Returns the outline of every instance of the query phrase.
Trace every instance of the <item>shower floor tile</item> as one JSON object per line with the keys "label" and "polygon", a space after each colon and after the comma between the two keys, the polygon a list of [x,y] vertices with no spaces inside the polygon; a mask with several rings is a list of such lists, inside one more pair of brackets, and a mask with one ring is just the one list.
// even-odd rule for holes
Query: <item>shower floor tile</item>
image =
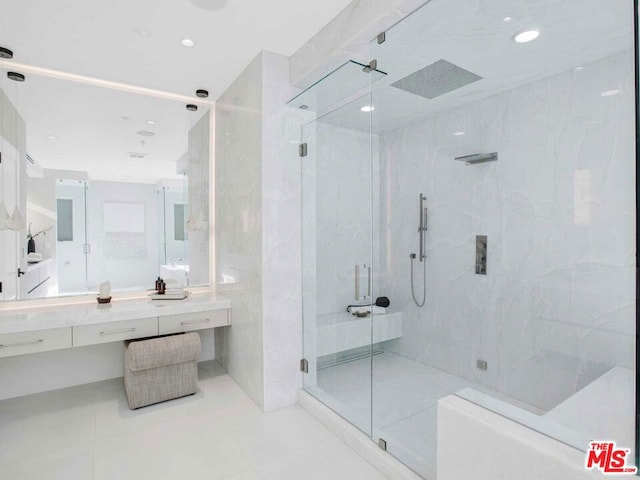
{"label": "shower floor tile", "polygon": [[[436,467],[437,403],[439,399],[469,387],[499,398],[504,396],[472,382],[390,352],[319,370],[317,374],[317,387],[306,387],[306,390],[374,439],[385,438],[389,452],[412,469],[425,478],[435,478]],[[528,406],[519,405],[531,410]]]}

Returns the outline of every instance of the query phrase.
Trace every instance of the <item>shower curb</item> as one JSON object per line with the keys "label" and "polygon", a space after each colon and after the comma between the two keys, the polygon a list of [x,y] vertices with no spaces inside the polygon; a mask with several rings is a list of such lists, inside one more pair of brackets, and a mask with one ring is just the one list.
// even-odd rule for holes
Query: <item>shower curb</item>
{"label": "shower curb", "polygon": [[431,478],[426,479],[418,475],[388,453],[380,449],[369,437],[304,390],[299,390],[298,395],[298,404],[324,425],[350,447],[354,451],[376,469],[389,480],[436,480]]}

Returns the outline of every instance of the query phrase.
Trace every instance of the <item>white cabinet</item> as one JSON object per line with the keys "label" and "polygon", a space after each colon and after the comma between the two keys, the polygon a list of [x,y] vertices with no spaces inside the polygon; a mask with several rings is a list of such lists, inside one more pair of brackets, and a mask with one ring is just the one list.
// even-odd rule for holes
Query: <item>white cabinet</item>
{"label": "white cabinet", "polygon": [[223,326],[229,325],[229,309],[222,309],[220,310],[215,310],[164,316],[159,316],[159,333],[161,335],[213,328]]}
{"label": "white cabinet", "polygon": [[[112,302],[114,303],[106,306],[97,306],[93,304],[80,304],[76,306],[46,306],[30,309],[0,310],[0,358],[24,354],[75,347],[80,347],[162,335],[223,327],[231,324],[231,302],[225,298],[211,294],[193,295],[183,302],[173,301],[164,301],[152,302],[148,299]],[[48,270],[45,264],[31,269],[32,274],[40,269],[46,277]]]}
{"label": "white cabinet", "polygon": [[4,334],[0,335],[0,357],[5,357],[68,348],[72,347],[72,331],[71,327],[53,329],[20,332]]}
{"label": "white cabinet", "polygon": [[78,326],[73,327],[73,346],[82,346],[112,342],[140,338],[149,337],[158,335],[158,317],[149,318]]}

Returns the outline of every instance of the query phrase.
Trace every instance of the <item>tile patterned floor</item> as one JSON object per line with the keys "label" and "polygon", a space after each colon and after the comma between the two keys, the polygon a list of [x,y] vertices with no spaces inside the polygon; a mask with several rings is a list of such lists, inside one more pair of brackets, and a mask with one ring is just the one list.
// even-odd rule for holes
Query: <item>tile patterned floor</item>
{"label": "tile patterned floor", "polygon": [[0,478],[15,480],[128,480],[201,479],[218,480],[321,480],[383,480],[383,476],[299,406],[264,414],[215,362],[208,362],[200,367],[200,391],[196,395],[134,411],[128,409],[121,379],[86,385],[0,402]]}

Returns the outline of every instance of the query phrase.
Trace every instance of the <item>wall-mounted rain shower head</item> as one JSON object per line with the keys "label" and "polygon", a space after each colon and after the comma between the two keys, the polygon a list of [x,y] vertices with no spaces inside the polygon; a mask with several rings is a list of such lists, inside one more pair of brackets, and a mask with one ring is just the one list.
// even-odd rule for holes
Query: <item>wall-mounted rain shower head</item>
{"label": "wall-mounted rain shower head", "polygon": [[492,153],[488,153],[484,154],[480,153],[464,156],[459,157],[455,157],[455,161],[464,161],[468,165],[472,165],[482,163],[490,162],[498,160],[498,155],[497,151]]}
{"label": "wall-mounted rain shower head", "polygon": [[428,99],[432,99],[482,79],[483,78],[473,73],[445,60],[441,59],[430,65],[407,76],[395,82],[391,86]]}

